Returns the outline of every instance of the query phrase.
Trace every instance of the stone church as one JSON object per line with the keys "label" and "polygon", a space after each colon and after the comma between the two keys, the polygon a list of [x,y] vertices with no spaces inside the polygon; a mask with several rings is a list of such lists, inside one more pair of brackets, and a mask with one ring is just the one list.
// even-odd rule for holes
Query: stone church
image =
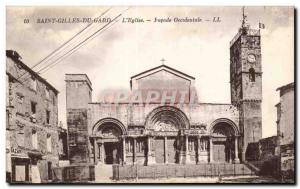
{"label": "stone church", "polygon": [[72,164],[137,164],[142,165],[165,164],[192,164],[225,162],[230,163],[240,163],[247,159],[247,147],[249,143],[260,141],[262,134],[262,114],[261,110],[262,94],[261,49],[260,31],[243,25],[230,43],[230,76],[231,104],[221,104],[198,102],[190,103],[191,97],[196,91],[194,87],[195,78],[189,75],[168,66],[162,65],[135,75],[131,77],[130,84],[131,92],[141,91],[143,98],[149,90],[161,92],[166,91],[188,91],[182,103],[170,103],[166,101],[163,105],[160,98],[147,102],[136,103],[92,102],[92,83],[86,74],[66,74],[65,80],[66,84],[67,116],[67,121],[69,137],[69,156]]}

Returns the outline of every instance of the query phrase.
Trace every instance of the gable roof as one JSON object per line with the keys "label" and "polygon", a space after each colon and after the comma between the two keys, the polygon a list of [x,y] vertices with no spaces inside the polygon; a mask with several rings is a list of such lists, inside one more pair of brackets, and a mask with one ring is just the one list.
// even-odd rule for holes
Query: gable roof
{"label": "gable roof", "polygon": [[276,91],[280,91],[292,88],[294,88],[294,82],[290,83],[286,85],[280,87],[276,89]]}
{"label": "gable roof", "polygon": [[184,76],[193,80],[195,80],[195,77],[193,77],[189,75],[175,69],[166,65],[161,65],[156,67],[155,67],[151,69],[144,71],[131,77],[131,79],[133,79],[137,77],[142,76],[150,72],[151,72],[164,69],[169,70],[169,71],[177,73],[179,75],[180,75]]}
{"label": "gable roof", "polygon": [[43,83],[57,94],[60,92],[53,86],[44,78],[40,76],[37,72],[34,71],[28,66],[23,62],[19,59],[22,57],[15,51],[13,50],[6,50],[6,57],[7,57],[13,60],[16,64],[20,65],[20,66],[31,74],[36,78]]}

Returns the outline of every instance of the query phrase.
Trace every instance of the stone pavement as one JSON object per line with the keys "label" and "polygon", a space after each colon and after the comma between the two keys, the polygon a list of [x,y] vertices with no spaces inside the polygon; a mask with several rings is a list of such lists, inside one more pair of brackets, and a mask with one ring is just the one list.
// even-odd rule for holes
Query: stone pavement
{"label": "stone pavement", "polygon": [[94,183],[118,183],[116,184],[125,183],[137,184],[142,183],[193,183],[212,183],[210,184],[217,183],[280,183],[280,181],[276,180],[277,179],[267,177],[251,176],[244,176],[224,177],[221,178],[217,177],[202,177],[182,178],[170,178],[150,179],[140,179],[120,180],[119,181],[108,179],[108,177],[104,178],[102,175],[102,177],[98,177],[95,182],[91,182]]}
{"label": "stone pavement", "polygon": [[97,164],[95,167],[95,182],[98,183],[110,183],[114,181],[112,181],[113,173],[112,165],[101,164]]}

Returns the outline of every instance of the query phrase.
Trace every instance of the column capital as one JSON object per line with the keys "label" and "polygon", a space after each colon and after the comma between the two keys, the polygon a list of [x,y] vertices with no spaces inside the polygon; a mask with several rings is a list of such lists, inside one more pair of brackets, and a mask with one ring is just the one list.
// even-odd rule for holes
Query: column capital
{"label": "column capital", "polygon": [[129,135],[125,138],[131,138],[135,140],[136,139],[140,137],[140,136],[133,135],[135,136],[131,135]]}
{"label": "column capital", "polygon": [[189,133],[184,133],[184,136],[193,136]]}
{"label": "column capital", "polygon": [[95,137],[94,140],[95,142],[100,143],[102,144],[103,142],[101,138]]}
{"label": "column capital", "polygon": [[155,138],[155,135],[153,134],[149,135],[148,136],[148,137],[153,138]]}
{"label": "column capital", "polygon": [[145,132],[146,136],[151,137],[155,136],[154,135],[153,131],[151,130],[146,130]]}
{"label": "column capital", "polygon": [[127,135],[121,135],[120,138],[123,139],[127,138],[129,136]]}

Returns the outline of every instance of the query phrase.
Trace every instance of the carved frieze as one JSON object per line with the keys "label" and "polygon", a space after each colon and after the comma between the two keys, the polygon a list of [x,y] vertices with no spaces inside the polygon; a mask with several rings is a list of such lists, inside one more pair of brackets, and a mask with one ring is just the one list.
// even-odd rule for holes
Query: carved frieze
{"label": "carved frieze", "polygon": [[160,121],[155,124],[154,127],[154,131],[178,131],[177,127],[171,122],[167,120],[163,120],[165,121]]}

